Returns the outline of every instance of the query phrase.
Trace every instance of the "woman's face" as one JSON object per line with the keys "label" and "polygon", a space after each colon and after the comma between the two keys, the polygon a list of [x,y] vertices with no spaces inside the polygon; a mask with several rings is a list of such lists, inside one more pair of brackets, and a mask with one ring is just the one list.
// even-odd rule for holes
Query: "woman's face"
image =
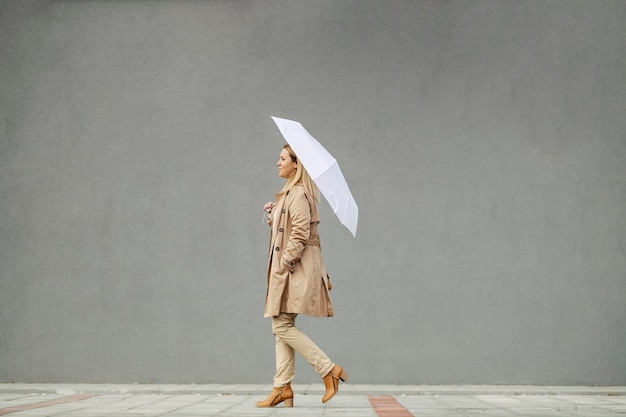
{"label": "woman's face", "polygon": [[291,158],[287,149],[283,149],[280,154],[279,159],[277,163],[278,169],[278,175],[283,178],[289,178],[295,174],[297,166],[297,162],[294,162]]}

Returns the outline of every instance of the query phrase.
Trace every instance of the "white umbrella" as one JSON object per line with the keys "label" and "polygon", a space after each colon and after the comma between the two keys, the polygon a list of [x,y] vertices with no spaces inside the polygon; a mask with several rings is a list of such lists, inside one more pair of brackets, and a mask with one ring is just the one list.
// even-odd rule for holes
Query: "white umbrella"
{"label": "white umbrella", "polygon": [[341,223],[349,229],[352,234],[356,237],[358,218],[358,207],[351,193],[347,183],[334,157],[298,122],[271,116],[282,134],[292,148],[328,202]]}

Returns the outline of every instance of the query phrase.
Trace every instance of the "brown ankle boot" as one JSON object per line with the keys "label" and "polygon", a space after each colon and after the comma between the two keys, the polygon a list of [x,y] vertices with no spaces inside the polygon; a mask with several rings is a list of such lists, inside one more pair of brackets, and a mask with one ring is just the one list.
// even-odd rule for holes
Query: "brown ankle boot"
{"label": "brown ankle boot", "polygon": [[332,369],[323,379],[326,390],[321,402],[325,403],[331,399],[337,392],[339,387],[339,380],[346,382],[350,376],[343,370],[344,369],[336,364]]}
{"label": "brown ankle boot", "polygon": [[266,399],[262,401],[256,403],[256,406],[260,408],[269,408],[274,407],[284,401],[284,407],[293,407],[293,392],[290,386],[290,382],[283,387],[274,387]]}

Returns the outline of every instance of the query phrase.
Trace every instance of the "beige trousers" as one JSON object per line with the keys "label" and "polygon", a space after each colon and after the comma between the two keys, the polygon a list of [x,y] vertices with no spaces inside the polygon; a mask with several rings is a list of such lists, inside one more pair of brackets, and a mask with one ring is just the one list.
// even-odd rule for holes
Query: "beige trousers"
{"label": "beige trousers", "polygon": [[334,365],[323,351],[307,336],[295,326],[296,313],[281,313],[280,315],[272,317],[272,327],[276,342],[276,373],[274,379],[274,387],[282,387],[291,382],[295,376],[295,352],[297,352],[310,364],[321,377],[326,376],[332,369]]}

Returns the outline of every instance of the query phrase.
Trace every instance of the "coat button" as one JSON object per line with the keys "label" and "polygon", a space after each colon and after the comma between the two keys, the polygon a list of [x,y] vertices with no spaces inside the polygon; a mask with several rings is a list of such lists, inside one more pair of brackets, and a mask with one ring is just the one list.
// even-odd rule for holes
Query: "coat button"
{"label": "coat button", "polygon": [[285,230],[282,228],[277,229],[280,231],[278,232],[282,232],[281,233]]}
{"label": "coat button", "polygon": [[275,250],[278,251],[281,249],[278,247],[276,247]]}

